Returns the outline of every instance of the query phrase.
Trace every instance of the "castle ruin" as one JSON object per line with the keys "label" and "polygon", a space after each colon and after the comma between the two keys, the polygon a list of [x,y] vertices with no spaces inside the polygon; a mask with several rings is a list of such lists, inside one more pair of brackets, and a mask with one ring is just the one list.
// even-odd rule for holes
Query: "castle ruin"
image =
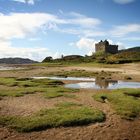
{"label": "castle ruin", "polygon": [[99,43],[95,44],[95,51],[98,52],[102,52],[109,53],[113,54],[118,53],[118,45],[113,45],[109,44],[109,42],[107,40],[103,41],[101,40]]}

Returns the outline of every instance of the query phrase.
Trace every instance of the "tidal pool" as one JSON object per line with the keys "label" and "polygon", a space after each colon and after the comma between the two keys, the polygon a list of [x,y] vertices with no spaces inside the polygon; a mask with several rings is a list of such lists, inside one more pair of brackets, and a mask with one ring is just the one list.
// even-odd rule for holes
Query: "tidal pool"
{"label": "tidal pool", "polygon": [[32,77],[35,79],[48,79],[57,80],[61,80],[74,81],[95,81],[95,78],[79,77]]}
{"label": "tidal pool", "polygon": [[116,80],[107,79],[95,78],[79,77],[78,77],[32,77],[35,79],[46,79],[61,80],[77,81],[78,81],[80,82],[69,84],[65,84],[65,87],[69,88],[86,89],[111,89],[126,88],[140,88],[140,82],[123,81],[119,80],[118,81]]}
{"label": "tidal pool", "polygon": [[67,84],[64,86],[68,88],[72,88],[83,89],[81,88],[88,89],[112,89],[127,88],[140,88],[140,83],[138,82],[129,82],[119,81],[114,82],[116,83],[112,82],[105,82],[104,86],[103,84],[101,84],[94,82],[82,82],[71,84]]}

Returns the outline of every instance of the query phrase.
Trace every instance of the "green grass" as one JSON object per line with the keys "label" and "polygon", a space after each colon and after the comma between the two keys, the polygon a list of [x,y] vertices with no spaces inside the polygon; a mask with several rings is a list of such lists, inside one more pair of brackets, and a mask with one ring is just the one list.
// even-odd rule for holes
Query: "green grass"
{"label": "green grass", "polygon": [[96,100],[103,103],[104,102],[106,101],[104,100],[108,100],[111,105],[115,110],[117,114],[119,114],[122,118],[127,119],[133,119],[139,116],[140,114],[140,99],[135,97],[139,97],[140,93],[140,89],[120,89],[118,90],[114,90],[109,93],[102,93],[96,94],[93,96],[95,100]]}
{"label": "green grass", "polygon": [[37,92],[43,92],[47,91],[43,88],[33,87],[23,88],[19,87],[15,88],[9,87],[11,88],[1,88],[0,91],[0,97],[9,96],[14,97],[18,97],[23,96],[29,94],[33,94]]}
{"label": "green grass", "polygon": [[125,93],[126,95],[136,97],[140,97],[140,89],[130,89],[126,91],[124,91],[124,95]]}
{"label": "green grass", "polygon": [[82,104],[78,104],[73,102],[62,102],[55,105],[57,107],[62,107],[60,108],[65,107],[71,107],[78,106],[76,107],[80,106],[78,107],[83,106]]}
{"label": "green grass", "polygon": [[25,78],[0,78],[0,85],[3,85],[11,87],[12,86],[28,87],[30,87],[43,86],[41,87],[45,86],[49,86],[48,85],[52,86],[63,85],[64,83],[58,80],[43,79],[39,79]]}
{"label": "green grass", "polygon": [[0,85],[13,86],[17,83],[16,82],[15,78],[0,78]]}
{"label": "green grass", "polygon": [[107,68],[112,68],[120,66],[118,63],[118,65],[114,64],[110,65],[111,64],[99,63],[98,63],[93,60],[92,62],[78,62],[80,63],[76,62],[78,63],[72,62],[58,62],[54,63],[52,62],[48,63],[50,62],[46,63],[41,63],[31,64],[34,66],[38,66],[53,67],[66,67],[70,66],[85,67],[92,67]]}
{"label": "green grass", "polygon": [[44,87],[45,86],[55,86],[64,85],[64,83],[63,82],[58,80],[44,79],[34,79],[31,81],[39,85],[40,86]]}
{"label": "green grass", "polygon": [[66,94],[67,93],[71,92],[75,92],[79,91],[75,89],[64,88],[63,85],[64,83],[58,80],[42,79],[23,78],[22,78],[0,78],[0,85],[4,86],[0,88],[0,95],[1,97],[5,96],[9,96],[16,97],[23,96],[27,94],[31,94],[35,93],[40,92],[44,93],[44,97],[48,98],[52,98],[59,97],[61,96],[74,98],[75,96],[76,95]]}
{"label": "green grass", "polygon": [[48,99],[53,98],[60,97],[64,96],[63,97],[71,98],[75,98],[77,96],[73,95],[64,93],[55,92],[50,93],[44,94],[44,97]]}
{"label": "green grass", "polygon": [[44,92],[44,97],[49,99],[52,98],[61,97],[64,96],[62,97],[74,98],[77,96],[69,93],[72,92],[70,93],[76,92],[79,90],[75,89],[65,88],[61,86],[57,87],[53,88],[55,87],[52,88],[47,88],[45,94]]}
{"label": "green grass", "polygon": [[0,97],[8,96],[15,97],[19,97],[24,95],[22,90],[19,90],[15,89],[17,90],[12,90],[12,91],[8,89],[9,90],[6,89],[4,90],[0,90]]}
{"label": "green grass", "polygon": [[67,89],[63,87],[50,87],[46,88],[38,87],[33,87],[21,88],[17,87],[16,89],[11,88],[7,89],[0,89],[0,97],[9,96],[14,97],[18,97],[23,96],[29,94],[33,94],[39,92],[43,93],[43,96],[46,98],[51,99],[49,98],[54,98],[63,96],[64,97],[75,98],[76,96],[72,94],[70,94],[71,91],[71,93],[73,92],[77,92],[78,90],[71,89]]}
{"label": "green grass", "polygon": [[36,63],[31,65],[35,66],[39,66],[52,67],[59,67],[66,66],[62,63],[58,63],[60,62],[56,63],[51,63],[53,62],[49,63],[50,62],[46,63]]}
{"label": "green grass", "polygon": [[0,125],[8,126],[9,127],[15,129],[20,132],[26,132],[43,130],[49,128],[57,127],[62,126],[77,126],[91,124],[89,123],[101,122],[105,120],[105,116],[104,113],[96,109],[94,109],[87,107],[81,106],[74,104],[69,104],[68,106],[66,105],[67,106],[55,107],[57,108],[43,110],[29,117],[24,117],[6,116],[0,116]]}

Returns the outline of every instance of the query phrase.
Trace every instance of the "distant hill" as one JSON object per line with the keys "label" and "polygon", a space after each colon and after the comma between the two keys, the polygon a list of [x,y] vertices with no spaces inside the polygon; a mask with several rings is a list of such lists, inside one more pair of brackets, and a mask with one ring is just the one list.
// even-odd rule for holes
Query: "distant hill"
{"label": "distant hill", "polygon": [[0,60],[0,64],[26,64],[37,63],[37,61],[32,60],[24,58],[1,58]]}

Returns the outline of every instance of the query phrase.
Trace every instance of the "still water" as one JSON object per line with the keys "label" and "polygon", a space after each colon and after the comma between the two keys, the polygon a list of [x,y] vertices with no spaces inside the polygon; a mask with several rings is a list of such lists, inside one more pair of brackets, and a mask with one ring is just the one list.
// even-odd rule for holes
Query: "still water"
{"label": "still water", "polygon": [[81,82],[73,84],[66,84],[65,87],[72,88],[76,88],[81,89],[79,88],[92,89],[112,89],[127,88],[140,88],[140,82],[133,82],[117,81],[109,81],[103,80],[105,81],[95,82],[97,81],[93,82]]}
{"label": "still water", "polygon": [[79,77],[32,77],[35,79],[46,79],[59,80],[73,81],[95,81],[95,78]]}
{"label": "still water", "polygon": [[111,80],[107,79],[109,80],[99,78],[95,78],[79,77],[32,77],[35,79],[46,79],[61,80],[77,81],[79,81],[79,82],[71,84],[66,84],[65,87],[69,88],[73,88],[82,89],[80,88],[89,89],[111,89],[126,88],[140,88],[140,82],[123,81]]}

